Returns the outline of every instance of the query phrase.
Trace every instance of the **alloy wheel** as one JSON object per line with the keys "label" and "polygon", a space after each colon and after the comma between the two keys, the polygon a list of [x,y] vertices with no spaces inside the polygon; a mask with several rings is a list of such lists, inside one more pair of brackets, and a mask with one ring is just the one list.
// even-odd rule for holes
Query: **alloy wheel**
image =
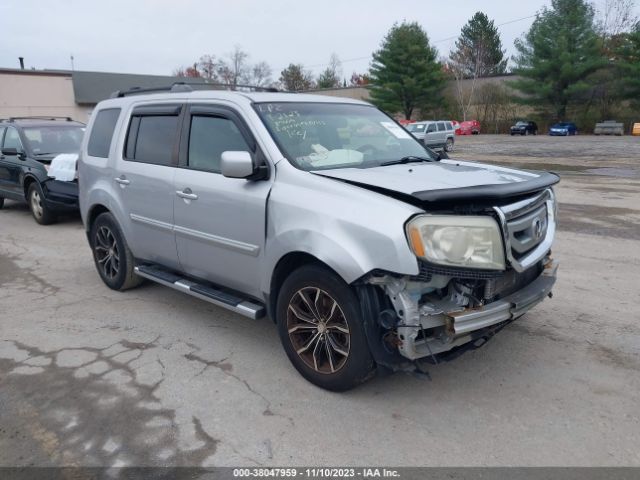
{"label": "alloy wheel", "polygon": [[345,364],[348,358],[350,350],[350,330],[344,314],[342,310],[335,299],[325,291],[316,287],[304,287],[296,292],[292,297],[287,308],[287,329],[290,340],[296,352],[306,365],[317,372],[323,374],[332,374],[340,370]]}
{"label": "alloy wheel", "polygon": [[112,231],[106,226],[100,226],[97,231],[94,243],[94,250],[97,263],[105,277],[111,279],[115,278],[118,274],[120,267],[120,258],[116,239]]}
{"label": "alloy wheel", "polygon": [[32,192],[30,202],[31,209],[33,213],[37,218],[41,219],[43,215],[43,208],[41,199],[40,195],[38,191],[34,189]]}

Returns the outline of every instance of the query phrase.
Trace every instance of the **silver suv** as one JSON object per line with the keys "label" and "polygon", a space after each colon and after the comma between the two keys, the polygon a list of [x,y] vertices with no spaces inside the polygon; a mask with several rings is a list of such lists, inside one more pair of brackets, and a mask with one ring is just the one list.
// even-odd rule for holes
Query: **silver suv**
{"label": "silver suv", "polygon": [[454,127],[451,121],[440,120],[438,121],[424,121],[412,123],[406,126],[407,130],[416,138],[424,143],[428,147],[432,149],[441,149],[447,152],[453,152],[455,141],[455,132]]}
{"label": "silver suv", "polygon": [[161,94],[120,93],[96,106],[85,135],[79,167],[81,213],[99,275],[108,287],[122,291],[148,279],[253,319],[266,316],[276,323],[285,351],[294,366],[307,380],[329,390],[346,390],[370,378],[375,372],[424,371],[426,364],[441,362],[478,346],[551,293],[557,266],[550,254],[556,223],[556,204],[552,186],[559,181],[557,175],[440,159],[384,113],[365,102],[302,94],[195,91],[179,85]]}

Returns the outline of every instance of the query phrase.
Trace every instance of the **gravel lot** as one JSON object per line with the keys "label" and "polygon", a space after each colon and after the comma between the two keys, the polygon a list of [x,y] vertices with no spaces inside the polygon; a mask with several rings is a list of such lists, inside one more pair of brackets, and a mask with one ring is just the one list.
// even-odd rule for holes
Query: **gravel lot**
{"label": "gravel lot", "polygon": [[547,168],[560,173],[560,229],[554,253],[561,263],[555,296],[507,328],[483,348],[431,369],[431,382],[403,374],[377,379],[345,395],[325,392],[305,382],[289,364],[270,321],[251,321],[150,282],[125,294],[108,290],[97,277],[79,218],[69,217],[50,227],[36,226],[25,206],[8,201],[0,214],[0,466],[31,465],[438,465],[442,466],[511,465],[640,466],[640,302],[640,137],[516,137],[483,135],[458,139],[453,158],[476,159],[531,168]]}

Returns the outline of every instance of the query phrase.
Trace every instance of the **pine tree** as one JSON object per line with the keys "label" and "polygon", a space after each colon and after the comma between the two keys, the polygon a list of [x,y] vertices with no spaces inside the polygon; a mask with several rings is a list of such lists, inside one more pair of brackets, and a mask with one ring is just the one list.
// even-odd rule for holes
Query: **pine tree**
{"label": "pine tree", "polygon": [[529,30],[522,39],[516,40],[515,46],[519,53],[514,59],[517,65],[514,72],[523,78],[514,82],[510,85],[525,94],[523,102],[550,109],[556,120],[565,120],[568,106],[577,101],[592,87],[588,76],[600,69],[606,63],[602,57],[598,38],[594,25],[594,13],[592,5],[584,0],[552,0],[550,9],[545,7],[539,14]]}
{"label": "pine tree", "polygon": [[459,65],[465,78],[476,77],[483,77],[502,74],[506,72],[508,60],[505,56],[498,30],[485,14],[481,12],[477,12],[462,29],[456,44],[456,48],[450,55],[452,62]]}
{"label": "pine tree", "polygon": [[380,49],[373,54],[372,65],[370,71],[370,87],[371,101],[380,108],[391,113],[402,112],[406,119],[410,119],[414,110],[427,108],[442,103],[441,91],[444,85],[441,65],[437,60],[437,52],[429,43],[428,36],[418,24],[403,22],[401,25],[394,24],[384,39]]}
{"label": "pine tree", "polygon": [[630,99],[636,108],[640,106],[640,21],[632,31],[621,35],[620,45],[617,50],[617,57],[621,82],[623,86],[623,93],[626,98]]}

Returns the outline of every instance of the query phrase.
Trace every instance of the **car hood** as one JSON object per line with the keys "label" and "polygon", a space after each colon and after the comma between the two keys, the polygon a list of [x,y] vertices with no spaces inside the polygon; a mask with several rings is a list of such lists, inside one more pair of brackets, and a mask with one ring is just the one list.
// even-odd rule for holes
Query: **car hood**
{"label": "car hood", "polygon": [[438,162],[401,164],[363,169],[353,168],[346,168],[317,171],[313,173],[384,193],[404,197],[410,197],[418,201],[430,203],[453,203],[510,198],[535,192],[551,186],[559,181],[559,177],[553,173],[528,171],[461,161],[443,160]]}

